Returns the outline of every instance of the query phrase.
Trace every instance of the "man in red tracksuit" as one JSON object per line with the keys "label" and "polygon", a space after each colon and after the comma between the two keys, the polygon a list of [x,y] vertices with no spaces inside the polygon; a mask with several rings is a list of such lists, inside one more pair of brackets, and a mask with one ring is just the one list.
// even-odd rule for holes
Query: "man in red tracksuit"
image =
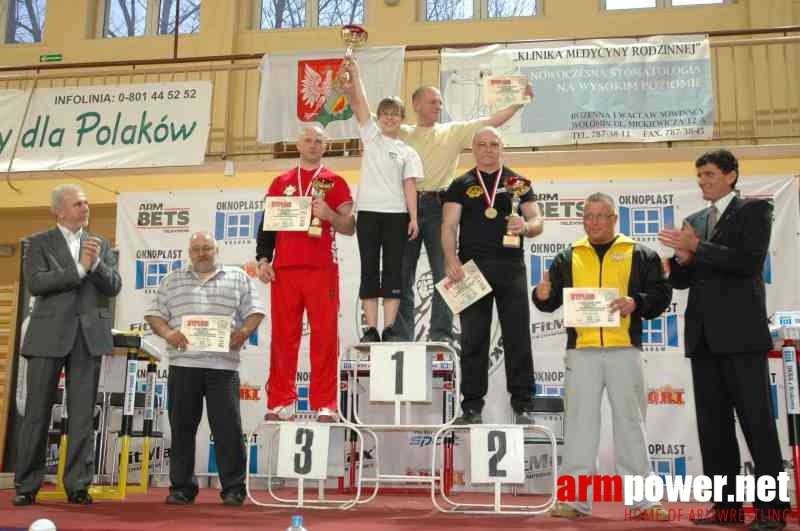
{"label": "man in red tracksuit", "polygon": [[267,420],[290,420],[293,416],[293,405],[297,398],[296,374],[302,329],[303,311],[307,311],[311,332],[310,358],[311,362],[310,407],[317,412],[317,421],[332,422],[336,420],[339,288],[339,278],[335,247],[335,233],[353,235],[355,226],[350,189],[345,180],[320,163],[326,148],[324,131],[316,126],[309,126],[301,132],[297,144],[300,157],[298,166],[275,178],[268,189],[267,196],[288,196],[311,195],[315,184],[323,183],[327,189],[323,199],[313,199],[312,216],[321,220],[321,235],[313,238],[308,232],[290,231],[259,231],[256,255],[259,279],[271,285],[271,311],[272,327],[269,375],[267,385]]}

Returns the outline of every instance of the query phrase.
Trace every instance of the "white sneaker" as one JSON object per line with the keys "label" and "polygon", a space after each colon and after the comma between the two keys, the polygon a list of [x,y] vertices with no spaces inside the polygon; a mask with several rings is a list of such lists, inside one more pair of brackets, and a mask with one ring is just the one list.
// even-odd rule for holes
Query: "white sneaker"
{"label": "white sneaker", "polygon": [[271,409],[268,409],[264,417],[264,421],[287,421],[294,420],[295,417],[293,409],[293,404],[290,404]]}
{"label": "white sneaker", "polygon": [[317,422],[329,423],[338,422],[338,413],[332,409],[323,407],[317,411]]}

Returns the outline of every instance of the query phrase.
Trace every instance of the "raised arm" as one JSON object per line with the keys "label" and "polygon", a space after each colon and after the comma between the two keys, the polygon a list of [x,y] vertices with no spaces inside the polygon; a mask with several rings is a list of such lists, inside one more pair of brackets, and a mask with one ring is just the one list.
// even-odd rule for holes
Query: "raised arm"
{"label": "raised arm", "polygon": [[354,112],[359,125],[364,125],[370,118],[369,104],[360,74],[360,70],[357,62],[354,57],[350,59],[343,61],[341,69],[349,73],[350,77],[349,81],[343,82],[342,85],[345,95],[347,95],[350,101],[350,105]]}
{"label": "raised arm", "polygon": [[[524,104],[513,104],[497,111],[489,117],[489,125],[493,127],[500,127],[510,120],[520,109],[524,107]],[[530,82],[526,87],[526,94],[533,100],[533,90]]]}

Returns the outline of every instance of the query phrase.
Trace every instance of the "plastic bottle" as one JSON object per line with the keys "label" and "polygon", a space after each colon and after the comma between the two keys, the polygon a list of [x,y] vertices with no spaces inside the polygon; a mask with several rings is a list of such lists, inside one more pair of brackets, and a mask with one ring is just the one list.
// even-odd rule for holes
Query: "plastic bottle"
{"label": "plastic bottle", "polygon": [[287,531],[308,531],[303,525],[303,517],[300,515],[293,515],[291,521],[291,525],[287,529]]}

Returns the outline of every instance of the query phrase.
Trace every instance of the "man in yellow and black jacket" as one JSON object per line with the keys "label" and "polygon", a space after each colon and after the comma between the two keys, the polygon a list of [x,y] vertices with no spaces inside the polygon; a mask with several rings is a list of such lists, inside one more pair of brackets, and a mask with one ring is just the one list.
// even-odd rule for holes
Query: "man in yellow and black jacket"
{"label": "man in yellow and black jacket", "polygon": [[[544,278],[533,291],[532,300],[540,311],[553,312],[563,304],[562,288],[617,288],[620,296],[609,304],[611,311],[620,311],[620,327],[604,327],[568,328],[567,354],[565,360],[566,434],[561,474],[575,477],[595,474],[600,431],[602,393],[607,392],[612,412],[616,474],[646,476],[650,474],[645,426],[647,404],[643,357],[641,351],[642,320],[658,317],[671,303],[672,289],[665,277],[661,260],[654,251],[615,231],[617,216],[613,199],[606,194],[596,193],[586,198],[582,222],[586,235],[556,256]],[[556,504],[551,512],[554,516],[572,518],[591,515],[591,491],[586,500]],[[648,519],[669,520],[668,512],[659,504],[654,505],[644,500],[642,505],[631,507],[649,512]]]}

